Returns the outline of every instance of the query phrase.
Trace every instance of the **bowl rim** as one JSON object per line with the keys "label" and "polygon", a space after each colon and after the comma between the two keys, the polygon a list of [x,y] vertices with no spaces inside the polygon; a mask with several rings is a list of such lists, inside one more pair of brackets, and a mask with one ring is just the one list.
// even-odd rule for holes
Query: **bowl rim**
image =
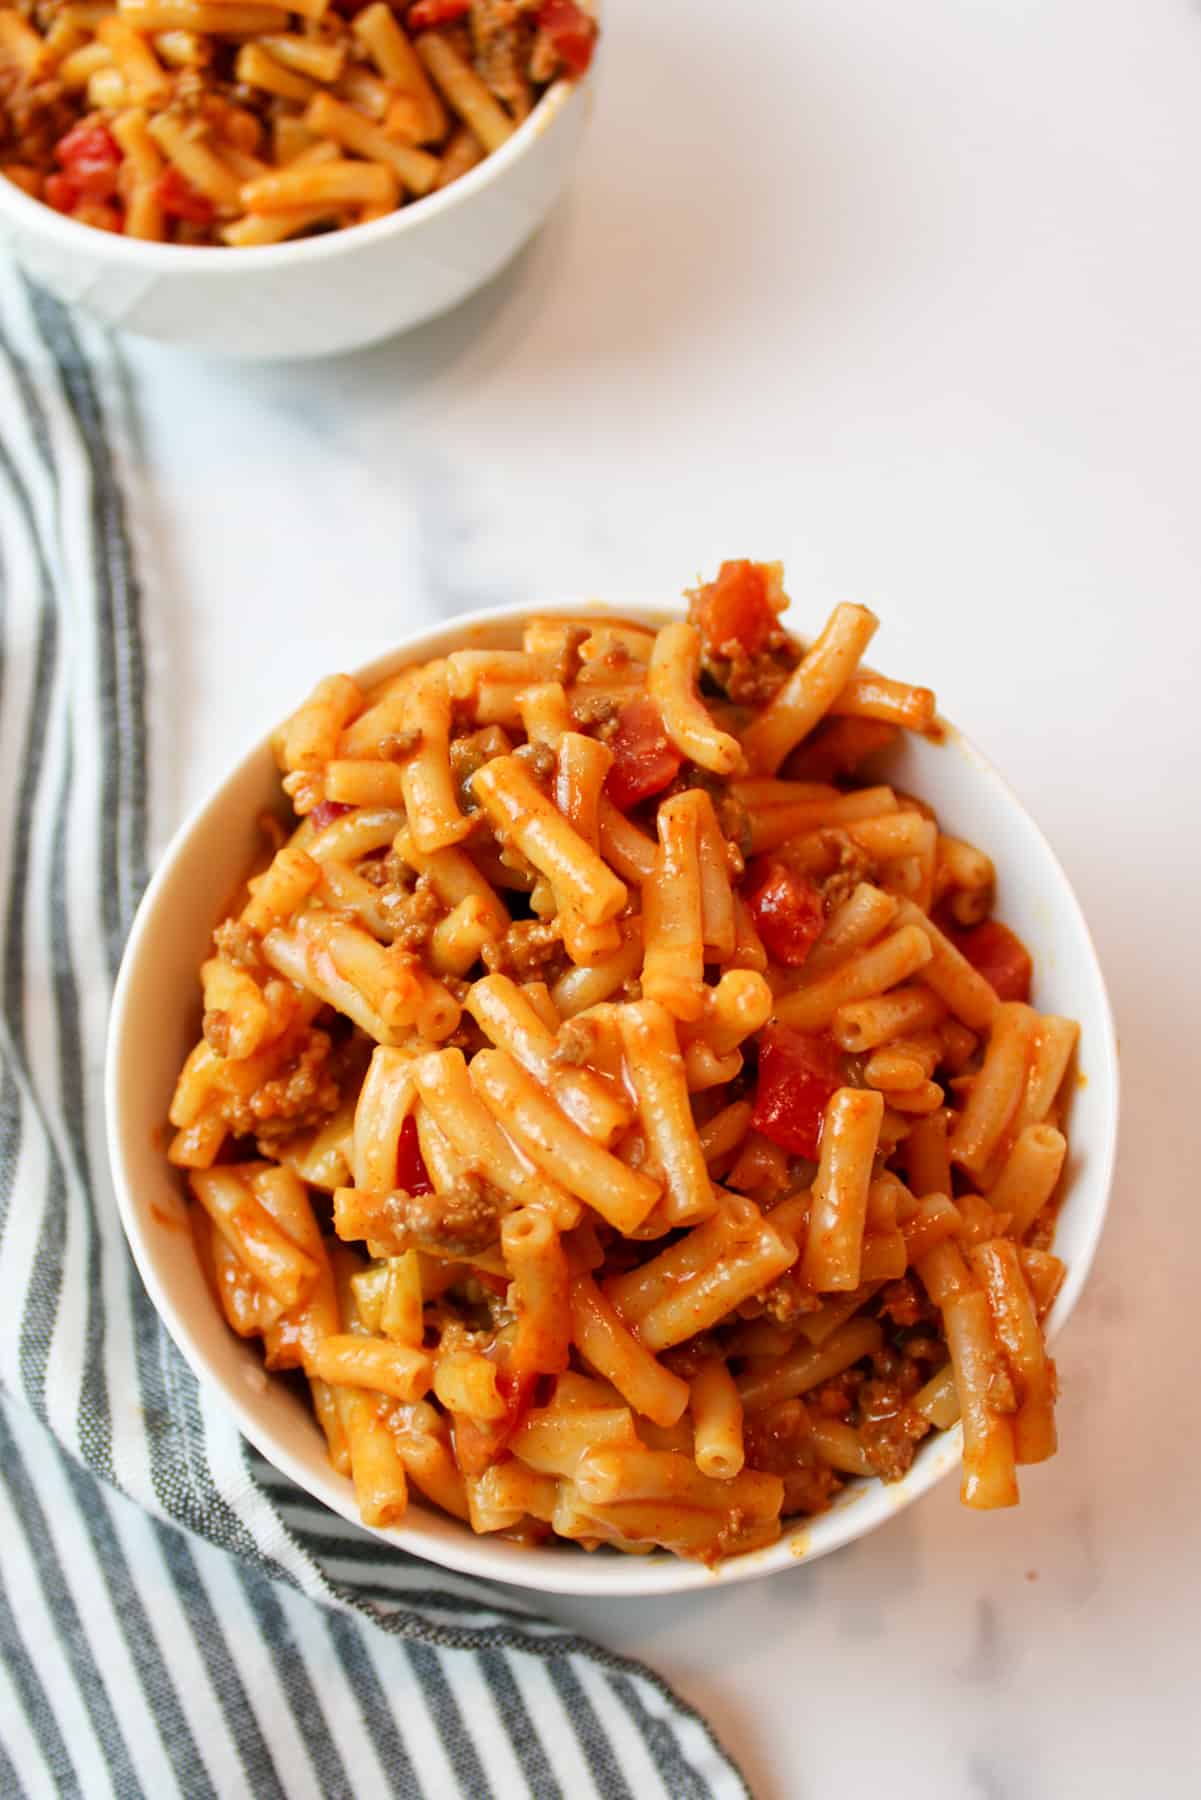
{"label": "bowl rim", "polygon": [[[278,1439],[242,1386],[231,1385],[214,1371],[158,1271],[154,1241],[139,1216],[124,1153],[121,1100],[126,1079],[123,1043],[130,1020],[130,991],[142,948],[177,860],[211,815],[223,809],[228,789],[248,776],[270,747],[266,733],[242,753],[172,835],[138,905],[124,949],[112,997],[105,1055],[105,1116],[110,1166],[122,1226],[134,1260],[157,1314],[199,1382],[217,1395],[251,1445],[305,1493],[383,1543],[456,1572],[537,1592],[619,1598],[663,1596],[759,1579],[821,1557],[870,1532],[912,1504],[961,1461],[961,1428],[958,1424],[928,1441],[919,1460],[896,1486],[851,1483],[827,1513],[793,1520],[775,1543],[720,1564],[714,1569],[667,1555],[588,1557],[571,1546],[497,1547],[456,1520],[448,1539],[432,1539],[409,1523],[379,1530],[361,1523],[349,1480],[322,1466],[320,1479]],[[1104,974],[1083,909],[1055,851],[1006,778],[957,728],[941,718],[945,748],[958,750],[1035,836],[1060,881],[1067,912],[1096,996],[1102,1028],[1089,1043],[1090,1079],[1102,1080],[1112,1102],[1105,1114],[1103,1141],[1089,1148],[1097,1156],[1096,1200],[1082,1245],[1070,1262],[1046,1332],[1050,1341],[1060,1332],[1080,1298],[1092,1266],[1111,1202],[1120,1106],[1120,1077],[1116,1026]],[[421,627],[352,672],[366,686],[408,662],[430,655],[432,643],[524,619],[532,608],[524,601],[464,613]],[[536,608],[552,617],[613,616],[659,624],[680,616],[679,603],[571,597]],[[878,1515],[860,1524],[863,1508],[855,1503],[873,1494],[879,1498]]]}
{"label": "bowl rim", "polygon": [[94,262],[161,275],[188,272],[223,278],[249,266],[260,271],[324,261],[351,248],[364,248],[419,229],[422,223],[467,202],[506,174],[556,122],[587,86],[586,78],[560,78],[549,86],[509,139],[459,179],[375,221],[274,245],[246,246],[169,244],[131,238],[92,227],[61,213],[0,175],[0,215],[8,208],[17,225],[55,241],[62,250],[80,252],[86,245]]}

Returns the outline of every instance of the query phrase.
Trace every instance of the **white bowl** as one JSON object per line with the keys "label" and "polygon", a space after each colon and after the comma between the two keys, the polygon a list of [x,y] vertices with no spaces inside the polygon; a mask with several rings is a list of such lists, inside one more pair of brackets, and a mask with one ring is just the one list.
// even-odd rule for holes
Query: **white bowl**
{"label": "white bowl", "polygon": [[554,83],[505,145],[452,185],[373,223],[273,246],[242,249],[149,243],[78,224],[0,177],[0,239],[33,278],[66,302],[84,307],[105,324],[198,351],[236,358],[273,360],[335,354],[405,330],[455,305],[497,273],[539,227],[565,182],[582,137],[589,101],[587,83]]}
{"label": "white bowl", "polygon": [[[244,1434],[299,1486],[350,1521],[359,1523],[352,1483],[328,1465],[323,1435],[306,1405],[283,1382],[264,1378],[259,1351],[231,1334],[207,1287],[185,1229],[180,1181],[163,1155],[164,1124],[176,1074],[200,1027],[198,971],[225,896],[236,890],[255,852],[257,816],[278,798],[278,770],[265,742],[251,752],[174,838],[142,902],[130,935],[114,998],[106,1070],[108,1131],[114,1179],[125,1230],[147,1289],[170,1333],[200,1380],[219,1391]],[[1069,1269],[1049,1325],[1054,1333],[1079,1299],[1101,1231],[1113,1170],[1118,1106],[1116,1037],[1104,982],[1082,911],[1054,854],[1005,782],[954,730],[943,745],[908,738],[884,763],[897,784],[930,800],[945,825],[985,847],[999,866],[1000,912],[1028,944],[1036,960],[1035,1004],[1082,1023],[1081,1083],[1070,1108],[1071,1151],[1056,1244]],[[674,1593],[764,1576],[816,1558],[870,1531],[914,1500],[961,1460],[959,1428],[926,1441],[903,1481],[851,1483],[827,1514],[786,1525],[781,1541],[710,1570],[663,1554],[633,1557],[555,1545],[525,1547],[482,1535],[415,1502],[404,1526],[374,1535],[453,1569],[549,1592],[621,1595]],[[359,682],[372,683],[410,662],[444,655],[467,642],[484,646],[517,644],[527,609],[510,607],[468,616],[413,638],[357,673]],[[556,606],[558,617],[616,612],[660,625],[679,613],[661,605],[609,607],[590,599]]]}

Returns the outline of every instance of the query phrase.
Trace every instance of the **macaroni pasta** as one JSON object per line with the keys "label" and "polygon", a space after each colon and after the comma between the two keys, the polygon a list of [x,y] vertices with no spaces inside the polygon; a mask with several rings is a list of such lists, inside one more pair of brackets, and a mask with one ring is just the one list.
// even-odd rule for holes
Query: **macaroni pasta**
{"label": "macaroni pasta", "polygon": [[[990,858],[859,765],[897,731],[936,728],[930,691],[872,674],[858,663],[877,621],[861,607],[840,607],[810,648],[785,633],[780,570],[742,561],[690,595],[689,619],[657,632],[608,619],[529,620],[519,647],[464,649],[364,690],[344,675],[322,681],[273,739],[294,819],[221,927],[201,972],[204,1029],[177,1082],[170,1155],[190,1184],[197,1251],[231,1329],[262,1340],[267,1365],[306,1377],[334,1465],[351,1477],[368,1523],[395,1524],[414,1493],[481,1531],[718,1560],[772,1541],[787,1518],[824,1509],[847,1480],[901,1477],[925,1436],[963,1419],[965,1502],[981,1508],[1015,1501],[1018,1468],[1054,1452],[1055,1371],[1041,1329],[1064,1272],[1051,1247],[1076,1026],[1030,1005],[1031,959],[991,911],[998,875]],[[313,82],[325,64],[291,51],[290,76]]]}
{"label": "macaroni pasta", "polygon": [[[452,183],[505,143],[554,80],[583,76],[591,59],[597,26],[577,0],[323,0],[63,0],[0,7],[0,173],[30,195],[82,223],[142,240],[249,248],[373,221]],[[446,843],[447,818],[434,807],[419,828]]]}

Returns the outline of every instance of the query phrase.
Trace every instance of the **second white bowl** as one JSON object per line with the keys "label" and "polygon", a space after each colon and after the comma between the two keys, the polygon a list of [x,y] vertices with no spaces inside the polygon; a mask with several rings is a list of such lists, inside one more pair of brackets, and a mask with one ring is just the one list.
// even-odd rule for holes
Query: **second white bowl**
{"label": "second white bowl", "polygon": [[70,304],[78,304],[105,324],[213,355],[266,361],[340,353],[412,327],[458,303],[502,269],[541,224],[570,173],[586,121],[589,85],[563,81],[552,86],[507,143],[454,184],[378,221],[274,246],[244,249],[150,243],[105,232],[69,219],[0,177],[0,239],[34,279]]}

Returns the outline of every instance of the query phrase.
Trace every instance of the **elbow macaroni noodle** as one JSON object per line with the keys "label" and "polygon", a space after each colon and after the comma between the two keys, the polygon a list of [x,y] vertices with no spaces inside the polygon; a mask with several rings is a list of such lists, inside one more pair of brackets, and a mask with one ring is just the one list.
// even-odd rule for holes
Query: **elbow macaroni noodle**
{"label": "elbow macaroni noodle", "polygon": [[466,648],[363,691],[346,675],[323,680],[273,740],[294,819],[203,963],[204,1031],[175,1089],[171,1159],[187,1175],[198,1254],[231,1329],[262,1341],[268,1368],[303,1372],[335,1466],[350,1477],[369,1525],[402,1520],[411,1490],[479,1531],[716,1560],[771,1542],[786,1518],[823,1509],[847,1480],[903,1475],[924,1435],[963,1419],[965,1502],[1012,1504],[1018,1467],[1053,1453],[1055,1376],[1041,1328],[1064,1271],[1049,1249],[1065,1149],[1063,1110],[1077,1027],[1030,1006],[1027,952],[991,915],[997,874],[986,853],[940,830],[926,805],[860,774],[860,760],[899,730],[933,728],[933,695],[859,666],[876,621],[861,607],[840,607],[807,650],[779,622],[786,599],[775,567],[737,562],[692,594],[688,621],[656,631],[607,619],[531,619],[517,649]]}

